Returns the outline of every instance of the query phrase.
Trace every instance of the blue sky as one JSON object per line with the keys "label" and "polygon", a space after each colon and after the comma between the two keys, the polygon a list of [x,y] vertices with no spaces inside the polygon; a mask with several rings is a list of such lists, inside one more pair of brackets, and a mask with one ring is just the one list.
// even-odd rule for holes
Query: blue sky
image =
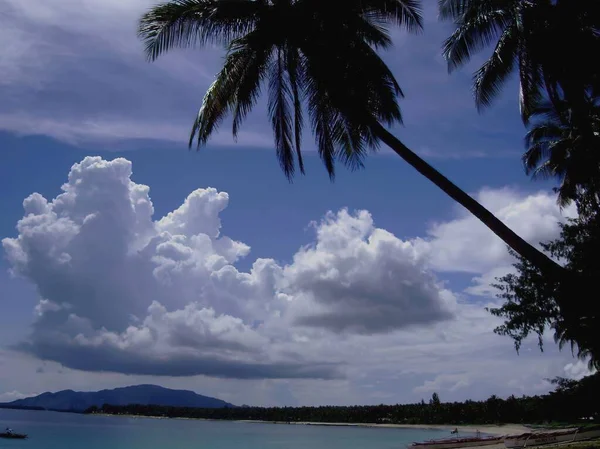
{"label": "blue sky", "polygon": [[[92,389],[145,382],[192,389],[237,403],[269,404],[372,403],[418,400],[438,390],[443,400],[542,392],[551,388],[542,378],[558,375],[581,376],[584,365],[552,347],[541,355],[532,341],[518,358],[509,341],[491,333],[498,322],[482,309],[497,300],[488,287],[490,280],[509,271],[511,262],[501,242],[393,154],[384,150],[366,160],[366,169],[351,173],[340,166],[335,183],[330,182],[307,137],[307,175],[288,183],[278,167],[263,104],[249,118],[236,144],[224,128],[201,153],[187,151],[185,143],[193,115],[222,58],[221,49],[177,52],[149,65],[135,36],[136,19],[152,4],[146,0],[47,2],[42,6],[30,0],[8,0],[0,25],[4,45],[0,52],[0,181],[0,231],[5,253],[0,266],[0,401],[61,388]],[[426,32],[418,37],[395,33],[396,48],[384,55],[407,95],[401,104],[406,125],[394,131],[399,137],[533,243],[557,236],[557,222],[573,211],[558,211],[548,183],[532,183],[524,174],[519,160],[524,130],[518,116],[517,83],[511,82],[493,108],[479,116],[470,95],[470,74],[480,59],[463,71],[449,75],[438,50],[449,26],[438,23],[432,1],[425,11]],[[21,221],[26,197],[28,218]]]}

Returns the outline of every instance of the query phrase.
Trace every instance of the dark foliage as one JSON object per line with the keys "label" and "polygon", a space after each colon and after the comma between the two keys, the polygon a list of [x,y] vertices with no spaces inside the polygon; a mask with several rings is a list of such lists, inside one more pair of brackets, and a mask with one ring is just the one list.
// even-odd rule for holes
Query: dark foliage
{"label": "dark foliage", "polygon": [[[534,178],[553,178],[559,181],[560,185],[554,189],[558,196],[558,204],[563,207],[584,197],[598,210],[600,205],[599,199],[600,189],[600,122],[600,107],[594,99],[588,98],[585,103],[587,107],[585,129],[575,119],[573,110],[566,101],[562,100],[553,102],[547,101],[541,103],[534,109],[531,125],[525,139],[526,153],[522,156],[527,173]],[[591,133],[587,132],[587,126],[591,126]]]}
{"label": "dark foliage", "polygon": [[[506,319],[505,324],[495,329],[497,333],[511,337],[515,342],[515,347],[519,349],[523,340],[532,334],[537,335],[540,347],[543,348],[542,335],[546,329],[551,328],[555,331],[555,338],[561,347],[566,344],[570,344],[573,350],[583,359],[590,357],[590,364],[600,367],[599,351],[598,314],[598,297],[597,280],[600,276],[600,212],[590,212],[561,226],[561,234],[559,238],[543,245],[544,250],[553,257],[564,262],[569,272],[574,274],[574,282],[543,276],[541,271],[525,260],[517,256],[516,272],[498,279],[496,286],[500,291],[499,297],[506,301],[502,307],[490,310],[492,314]],[[579,317],[577,326],[573,326],[565,319],[563,311],[557,304],[558,299],[563,299],[563,304],[568,304],[573,314]],[[580,205],[580,209],[585,209],[586,205]]]}
{"label": "dark foliage", "polygon": [[377,49],[390,47],[392,43],[389,33],[390,26],[397,25],[412,33],[422,29],[420,2],[415,0],[333,0],[326,2],[319,0],[173,0],[152,8],[140,21],[139,34],[145,43],[147,56],[151,61],[173,48],[214,43],[224,44],[227,50],[223,66],[205,95],[190,136],[190,146],[196,140],[198,147],[204,146],[227,116],[232,116],[234,137],[238,135],[241,124],[252,109],[263,91],[267,93],[269,118],[272,124],[276,151],[281,167],[288,178],[292,177],[297,169],[304,173],[301,145],[301,138],[306,121],[312,129],[319,153],[330,176],[334,176],[335,162],[340,161],[352,168],[360,167],[366,152],[378,146],[372,125],[380,123],[391,125],[402,121],[397,99],[402,93],[396,79],[377,53]]}
{"label": "dark foliage", "polygon": [[544,98],[550,99],[553,103],[562,99],[568,102],[581,126],[587,121],[585,99],[588,95],[597,96],[600,92],[598,64],[589,56],[600,52],[600,1],[570,0],[439,0],[441,18],[454,21],[456,31],[444,42],[443,52],[450,70],[463,66],[477,53],[488,47],[494,47],[491,56],[474,74],[473,90],[478,108],[489,106],[501,91],[510,75],[516,71],[520,82],[520,98],[522,118],[527,123],[536,105]]}
{"label": "dark foliage", "polygon": [[593,417],[597,422],[600,418],[600,404],[597,399],[600,395],[600,374],[596,373],[577,382],[559,378],[552,380],[558,387],[548,395],[518,398],[514,396],[504,399],[493,396],[484,401],[471,401],[447,403],[437,401],[432,397],[430,403],[421,402],[416,404],[337,407],[332,406],[314,407],[275,407],[271,408],[247,407],[208,409],[149,406],[140,405],[118,406],[105,405],[100,408],[90,408],[86,413],[99,413],[147,416],[182,417],[202,419],[233,420],[254,420],[278,422],[367,423],[431,424],[473,424],[558,422],[571,423],[581,422],[581,418]]}

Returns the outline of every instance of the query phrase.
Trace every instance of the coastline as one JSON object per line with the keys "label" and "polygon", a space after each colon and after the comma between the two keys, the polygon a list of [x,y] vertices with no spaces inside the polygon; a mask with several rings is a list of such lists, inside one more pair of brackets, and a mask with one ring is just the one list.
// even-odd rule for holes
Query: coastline
{"label": "coastline", "polygon": [[367,423],[347,423],[325,422],[296,422],[274,421],[250,420],[215,420],[200,418],[176,417],[133,415],[124,414],[120,415],[100,413],[96,413],[92,415],[101,416],[132,418],[165,419],[200,420],[201,421],[223,421],[256,424],[298,425],[322,426],[331,427],[350,427],[404,429],[443,430],[451,431],[458,428],[459,432],[474,433],[478,431],[484,434],[499,436],[517,435],[531,431],[529,427],[519,424],[512,424],[492,425],[488,424],[476,425],[455,425],[449,424],[445,425],[427,424],[389,424]]}
{"label": "coastline", "polygon": [[446,430],[449,432],[455,429],[459,429],[459,432],[474,433],[478,431],[482,433],[496,436],[513,435],[518,435],[532,430],[526,426],[518,424],[491,425],[487,424],[479,425],[459,425],[411,424],[388,424],[366,423],[340,423],[318,422],[279,422],[251,420],[240,420],[236,422],[257,423],[264,423],[294,425],[333,426],[336,427],[358,427],[381,428],[412,429],[435,430]]}

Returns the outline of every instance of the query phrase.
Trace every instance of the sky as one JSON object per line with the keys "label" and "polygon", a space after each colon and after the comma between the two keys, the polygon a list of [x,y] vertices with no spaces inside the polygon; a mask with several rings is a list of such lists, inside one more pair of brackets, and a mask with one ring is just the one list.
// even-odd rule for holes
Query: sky
{"label": "sky", "polygon": [[[443,401],[543,393],[552,389],[546,378],[561,376],[579,379],[588,373],[585,363],[556,348],[549,332],[543,354],[532,338],[517,355],[510,339],[492,333],[501,322],[485,310],[500,304],[491,282],[510,271],[513,261],[500,239],[385,148],[367,158],[365,169],[352,172],[339,167],[335,182],[330,182],[307,136],[307,175],[288,183],[278,166],[263,102],[249,117],[235,143],[224,126],[201,152],[187,151],[186,142],[194,115],[223,57],[221,47],[176,51],[149,65],[135,35],[136,21],[153,3],[149,0],[4,0],[0,5],[0,222],[0,402],[60,389],[93,390],[145,383],[188,389],[238,404],[267,405],[375,404],[419,401],[437,391]],[[519,119],[516,80],[512,80],[492,108],[478,115],[470,91],[471,74],[485,54],[461,71],[449,75],[439,49],[449,26],[438,22],[433,2],[425,3],[425,33],[416,36],[394,31],[395,47],[383,55],[407,95],[401,102],[405,124],[392,131],[402,140],[533,244],[557,237],[560,222],[575,212],[557,208],[551,182],[533,182],[525,176],[520,161],[524,129]]]}

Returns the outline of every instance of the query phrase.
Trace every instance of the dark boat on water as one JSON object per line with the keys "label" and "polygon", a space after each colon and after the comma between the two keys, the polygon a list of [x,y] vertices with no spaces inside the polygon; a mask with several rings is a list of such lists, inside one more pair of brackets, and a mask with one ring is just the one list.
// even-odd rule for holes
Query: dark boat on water
{"label": "dark boat on water", "polygon": [[25,434],[22,434],[16,433],[9,429],[8,429],[4,432],[0,433],[0,438],[9,439],[26,439],[29,437]]}

